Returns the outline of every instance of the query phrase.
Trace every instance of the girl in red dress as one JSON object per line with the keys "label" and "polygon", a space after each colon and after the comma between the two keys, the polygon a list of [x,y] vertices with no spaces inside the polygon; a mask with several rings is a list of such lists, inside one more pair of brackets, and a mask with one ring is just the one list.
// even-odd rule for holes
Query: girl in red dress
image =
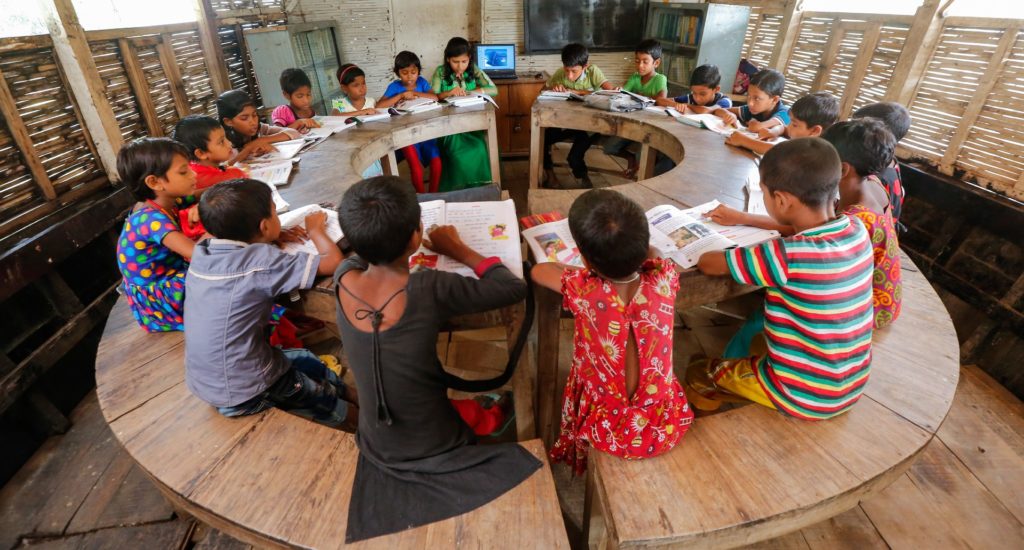
{"label": "girl in red dress", "polygon": [[578,475],[585,471],[588,446],[628,460],[655,456],[672,449],[692,423],[693,413],[672,370],[672,346],[675,296],[678,290],[678,276],[671,261],[653,258],[649,251],[649,226],[641,206],[615,191],[600,189],[586,192],[573,203],[569,215],[570,230],[584,260],[584,269],[549,262],[536,265],[531,272],[534,282],[563,294],[563,305],[573,313],[575,322],[573,362],[564,395],[560,433],[550,453],[553,461],[566,461]]}

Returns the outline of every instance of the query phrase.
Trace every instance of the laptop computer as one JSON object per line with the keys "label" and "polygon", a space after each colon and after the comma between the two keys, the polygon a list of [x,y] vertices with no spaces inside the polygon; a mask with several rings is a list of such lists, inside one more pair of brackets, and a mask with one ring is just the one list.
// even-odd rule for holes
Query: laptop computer
{"label": "laptop computer", "polygon": [[517,79],[515,71],[515,44],[476,44],[476,63],[492,80],[507,79]]}

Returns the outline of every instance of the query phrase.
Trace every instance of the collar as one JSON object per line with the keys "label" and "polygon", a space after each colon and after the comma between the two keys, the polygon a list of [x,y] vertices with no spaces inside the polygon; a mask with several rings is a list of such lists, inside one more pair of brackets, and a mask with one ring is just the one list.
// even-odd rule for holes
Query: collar
{"label": "collar", "polygon": [[250,246],[252,244],[243,241],[215,238],[211,238],[208,243],[209,247],[228,248],[242,248]]}

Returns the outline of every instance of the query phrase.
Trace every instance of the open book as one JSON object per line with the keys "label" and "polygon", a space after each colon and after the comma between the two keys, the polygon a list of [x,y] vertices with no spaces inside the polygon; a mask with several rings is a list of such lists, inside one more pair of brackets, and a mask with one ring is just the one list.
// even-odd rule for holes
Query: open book
{"label": "open book", "polygon": [[425,112],[441,108],[441,104],[432,99],[419,97],[417,98],[401,100],[395,106],[395,110],[400,114],[413,114]]}
{"label": "open book", "polygon": [[302,138],[292,140],[277,142],[272,144],[276,150],[254,158],[249,160],[250,163],[257,163],[274,162],[291,159],[306,145],[306,140]]}
{"label": "open book", "polygon": [[[281,229],[290,229],[297,226],[305,227],[305,217],[310,214],[321,210],[327,213],[326,233],[331,240],[336,243],[344,237],[339,221],[337,212],[332,209],[325,209],[314,203],[280,215]],[[310,239],[300,243],[288,243],[282,248],[286,253],[293,254],[304,252],[312,254],[319,254],[314,242]]]}
{"label": "open book", "polygon": [[323,136],[327,137],[335,133],[343,131],[356,125],[356,122],[347,122],[350,117],[336,116],[318,116],[314,119],[321,124],[321,128],[309,129],[309,135],[319,136]]}
{"label": "open book", "polygon": [[493,98],[488,95],[478,91],[474,90],[472,91],[467,91],[465,96],[448,96],[444,101],[448,104],[455,107],[464,107],[468,106],[481,105],[485,103],[490,103],[497,108],[497,104]]}
{"label": "open book", "polygon": [[[494,201],[451,203],[439,200],[420,203],[425,238],[432,226],[451,225],[456,227],[463,242],[485,257],[496,256],[518,277],[523,278],[522,259],[518,227],[514,203],[510,200]],[[440,255],[421,246],[409,259],[412,270],[433,269],[458,273],[469,277],[476,278],[471,268],[446,256]]]}
{"label": "open book", "polygon": [[[650,244],[661,257],[673,260],[683,268],[695,266],[702,253],[755,244],[780,236],[778,232],[743,226],[723,226],[703,220],[703,214],[719,206],[719,201],[713,201],[685,210],[669,205],[656,206],[646,212],[650,233]],[[582,258],[568,228],[568,220],[563,219],[529,228],[523,231],[523,237],[538,262],[556,261],[571,265],[582,266]]]}
{"label": "open book", "polygon": [[280,161],[255,164],[249,167],[249,177],[264,182],[273,186],[287,185],[294,164],[292,160],[283,160]]}
{"label": "open book", "polygon": [[713,114],[707,113],[702,114],[684,114],[678,117],[679,121],[685,124],[700,128],[704,128],[723,135],[730,135],[734,132],[740,130],[738,126],[738,122],[734,125],[729,125],[721,118]]}

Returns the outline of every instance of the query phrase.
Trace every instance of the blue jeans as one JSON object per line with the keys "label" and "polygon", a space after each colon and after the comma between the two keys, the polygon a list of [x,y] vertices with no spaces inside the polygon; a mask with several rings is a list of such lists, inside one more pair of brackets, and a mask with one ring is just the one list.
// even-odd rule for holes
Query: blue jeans
{"label": "blue jeans", "polygon": [[293,367],[287,371],[264,392],[238,405],[218,408],[218,412],[228,417],[251,415],[275,406],[290,413],[333,428],[341,427],[348,415],[349,405],[342,398],[345,393],[346,386],[315,354],[305,349],[290,349],[282,351]]}
{"label": "blue jeans", "polygon": [[731,338],[722,354],[722,359],[737,359],[746,358],[751,355],[750,350],[753,338],[758,334],[764,331],[764,325],[765,321],[764,312],[764,307],[758,307],[745,322],[737,333]]}

